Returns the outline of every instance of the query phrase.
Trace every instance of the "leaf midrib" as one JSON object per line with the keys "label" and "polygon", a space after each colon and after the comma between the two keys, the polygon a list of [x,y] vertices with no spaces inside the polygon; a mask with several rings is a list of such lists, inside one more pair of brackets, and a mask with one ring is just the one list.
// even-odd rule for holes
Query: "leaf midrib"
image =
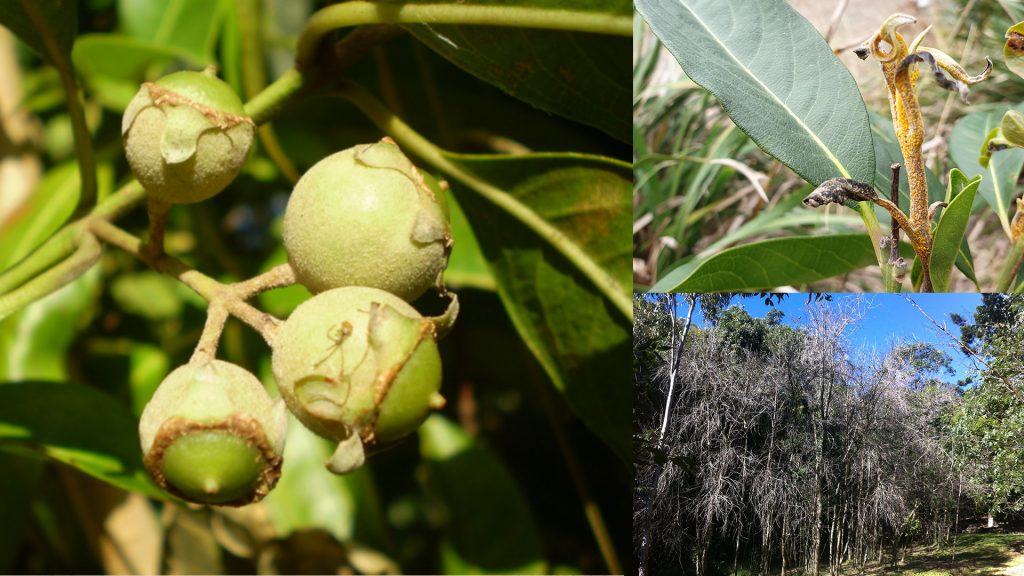
{"label": "leaf midrib", "polygon": [[827,145],[804,123],[800,117],[794,114],[786,104],[747,67],[740,61],[726,45],[722,43],[708,26],[690,7],[680,0],[682,7],[689,12],[706,31],[709,35],[737,65],[769,94],[780,106],[789,115],[803,128],[812,139],[825,153],[829,159],[838,169],[842,177],[849,178],[849,173]]}

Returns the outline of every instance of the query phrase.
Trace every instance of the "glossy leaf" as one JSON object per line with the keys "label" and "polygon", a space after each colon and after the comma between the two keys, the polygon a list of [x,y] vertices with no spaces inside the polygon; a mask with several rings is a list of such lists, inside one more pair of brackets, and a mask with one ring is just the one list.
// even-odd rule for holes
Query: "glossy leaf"
{"label": "glossy leaf", "polygon": [[172,62],[181,62],[186,68],[201,69],[211,60],[177,47],[160,45],[146,40],[111,34],[88,34],[80,36],[71,55],[76,68],[103,104],[116,111],[123,111],[143,81],[147,80],[147,74],[153,66],[163,67]]}
{"label": "glossy leaf", "polygon": [[789,237],[765,240],[728,249],[708,259],[689,263],[669,272],[652,287],[651,292],[731,292],[765,290],[784,286],[804,284],[843,274],[875,263],[875,254],[869,238],[866,234],[840,234],[832,235]]}
{"label": "glossy leaf", "polygon": [[1004,59],[1008,69],[1019,76],[1024,77],[1024,22],[1018,22],[1009,28],[1005,34],[1006,40],[1004,47]]}
{"label": "glossy leaf", "polygon": [[450,574],[539,574],[547,572],[539,534],[527,501],[507,468],[499,458],[456,425],[439,415],[431,415],[419,430],[421,452],[426,462],[426,489],[443,502],[449,514],[441,546],[441,569]]}
{"label": "glossy leaf", "polygon": [[40,380],[63,381],[68,379],[66,356],[81,327],[86,325],[98,298],[101,274],[99,267],[94,267],[89,272],[55,292],[21,310],[0,322],[0,381]]}
{"label": "glossy leaf", "polygon": [[23,258],[40,245],[56,231],[71,217],[78,200],[81,191],[77,167],[73,161],[58,166],[50,170],[33,191],[31,197],[23,207],[0,226],[0,270],[6,269]]}
{"label": "glossy leaf", "polygon": [[118,487],[160,498],[167,498],[152,482],[143,468],[137,430],[138,423],[125,404],[101,391],[77,384],[36,381],[24,381],[0,384],[0,449],[42,456],[61,462]]}
{"label": "glossy leaf", "polygon": [[119,0],[117,4],[119,21],[122,31],[129,36],[150,42],[160,47],[177,49],[189,54],[195,59],[209,59],[212,55],[212,50],[217,32],[222,22],[223,3],[213,0]]}
{"label": "glossy leaf", "polygon": [[[628,76],[616,73],[629,68],[630,39],[603,35],[496,27],[415,25],[406,27],[419,40],[467,72],[540,109],[595,127],[624,142],[630,142],[631,121],[630,116],[632,94]],[[625,0],[485,0],[475,4],[517,5],[582,10],[629,17],[632,12],[632,4]],[[419,0],[425,4],[435,0]]]}
{"label": "glossy leaf", "polygon": [[[627,463],[631,458],[629,414],[620,408],[629,404],[632,394],[628,385],[629,369],[625,361],[631,340],[627,320],[572,263],[513,216],[453,182],[456,199],[465,211],[493,275],[500,296],[518,332],[576,415]],[[564,154],[538,154],[526,156],[485,156],[449,155],[450,160],[509,193],[556,227],[623,286],[631,286],[630,246],[621,240],[629,236],[631,175],[628,166],[596,157]]]}
{"label": "glossy leaf", "polygon": [[[282,318],[286,317],[300,304],[313,295],[301,284],[294,285],[261,293],[259,299],[261,309],[271,314]],[[275,266],[287,262],[287,255],[282,244],[278,244],[261,267],[260,273],[266,272]],[[279,236],[276,241],[280,242]]]}
{"label": "glossy leaf", "polygon": [[496,288],[494,279],[490,272],[475,235],[472,230],[464,212],[451,194],[448,198],[450,224],[454,243],[445,272],[445,283],[455,288],[467,287],[493,291]]}
{"label": "glossy leaf", "polygon": [[[1024,150],[1015,148],[998,152],[992,155],[987,168],[983,168],[978,161],[978,155],[987,134],[998,126],[1008,107],[1001,106],[985,111],[972,112],[958,121],[952,131],[949,143],[950,157],[967,178],[983,175],[978,192],[996,213],[1005,232],[1009,237],[1009,213],[1017,179],[1024,164]],[[1024,111],[1024,105],[1019,105],[1015,110]]]}
{"label": "glossy leaf", "polygon": [[[298,530],[310,528],[323,528],[342,542],[352,540],[358,529],[371,534],[370,541],[377,542],[383,539],[382,516],[370,472],[364,467],[342,477],[328,472],[323,465],[331,455],[334,447],[308,430],[290,415],[290,419],[281,479],[276,487],[263,501],[271,521],[278,533],[285,535]],[[366,525],[359,525],[362,520]]]}
{"label": "glossy leaf", "polygon": [[77,2],[66,0],[6,0],[0,3],[0,24],[10,30],[23,41],[50,63],[61,67],[61,62],[66,63],[77,31]]}
{"label": "glossy leaf", "polygon": [[952,199],[947,207],[943,209],[934,235],[931,259],[931,278],[935,292],[948,292],[951,281],[952,269],[960,253],[975,197],[981,178],[977,176],[968,181],[961,171],[954,169],[950,172],[949,185],[949,197]]}
{"label": "glossy leaf", "polygon": [[784,2],[752,0],[724,3],[716,0],[637,0],[637,10],[691,78],[717,97],[736,124],[766,151],[815,185],[836,176],[871,183],[875,174],[871,135],[866,109],[853,78],[813,26]]}

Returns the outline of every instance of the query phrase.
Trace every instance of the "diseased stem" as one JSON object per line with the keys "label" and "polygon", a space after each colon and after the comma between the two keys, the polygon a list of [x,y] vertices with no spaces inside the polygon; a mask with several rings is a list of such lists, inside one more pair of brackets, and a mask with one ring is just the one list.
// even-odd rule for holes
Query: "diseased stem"
{"label": "diseased stem", "polygon": [[622,314],[631,321],[633,317],[631,296],[627,295],[628,290],[606,272],[575,243],[557,228],[542,218],[513,196],[455,165],[446,158],[442,150],[416,132],[377,100],[370,92],[358,85],[349,82],[338,93],[352,102],[386,134],[392,138],[405,150],[417,156],[427,163],[462,183],[516,218],[575,265]]}
{"label": "diseased stem", "polygon": [[527,6],[473,5],[457,3],[435,4],[389,4],[360,1],[352,1],[333,5],[320,10],[310,17],[299,39],[296,59],[298,68],[302,71],[313,66],[320,44],[327,35],[335,30],[366,24],[421,24],[440,25],[445,24],[495,26],[560,30],[628,36],[632,36],[632,15],[618,16],[592,11],[540,8]]}
{"label": "diseased stem", "polygon": [[190,267],[176,258],[165,254],[157,258],[150,257],[142,250],[140,239],[107,221],[102,219],[92,222],[90,228],[97,238],[122,249],[132,254],[156,271],[178,279],[212,304],[217,303],[223,305],[230,314],[235,316],[258,331],[271,346],[281,323],[276,317],[261,311],[243,301],[233,290],[232,286],[225,285],[210,277]]}

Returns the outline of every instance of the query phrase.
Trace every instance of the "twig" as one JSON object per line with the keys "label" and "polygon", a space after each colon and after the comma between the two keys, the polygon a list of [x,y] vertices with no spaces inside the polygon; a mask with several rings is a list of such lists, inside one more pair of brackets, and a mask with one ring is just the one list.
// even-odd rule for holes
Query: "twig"
{"label": "twig", "polygon": [[234,286],[226,285],[196,270],[174,257],[165,254],[157,258],[152,258],[142,250],[140,239],[106,220],[99,219],[91,223],[90,229],[98,239],[120,248],[134,255],[156,271],[176,278],[187,285],[210,303],[212,307],[220,304],[232,315],[238,318],[259,332],[268,344],[272,344],[282,321],[275,317],[259,310],[245,302],[237,294]]}
{"label": "twig", "polygon": [[973,350],[963,344],[957,337],[952,334],[924,311],[915,301],[905,294],[904,298],[938,329],[955,342],[959,348],[983,365],[995,376],[1002,381],[1009,391],[1020,401],[1024,404],[1024,395],[1011,383],[1009,379],[999,373],[985,360]]}

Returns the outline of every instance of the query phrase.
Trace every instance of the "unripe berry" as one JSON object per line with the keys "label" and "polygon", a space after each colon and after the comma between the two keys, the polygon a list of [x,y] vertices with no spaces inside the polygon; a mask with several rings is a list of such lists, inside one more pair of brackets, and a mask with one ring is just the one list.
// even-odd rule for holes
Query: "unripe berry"
{"label": "unripe berry", "polygon": [[245,114],[242,102],[229,85],[218,79],[209,68],[205,73],[185,71],[170,74],[153,83],[145,83],[127,107],[122,120],[122,133],[127,159],[136,177],[153,198],[169,203],[195,203],[211,197],[223,190],[239,173],[253,141],[255,126]]}
{"label": "unripe berry", "polygon": [[238,366],[217,360],[187,364],[171,372],[164,380],[144,410],[140,422],[140,434],[145,466],[157,484],[171,493],[196,503],[222,505],[242,505],[261,500],[273,487],[279,478],[287,426],[287,412],[283,401],[273,401],[255,376]]}
{"label": "unripe berry", "polygon": [[382,289],[408,301],[415,299],[435,283],[446,266],[452,239],[442,198],[426,184],[424,178],[392,140],[386,138],[377,143],[356,146],[325,158],[308,170],[297,183],[288,202],[283,225],[284,246],[299,282],[315,293],[343,286],[367,286]]}
{"label": "unripe berry", "polygon": [[326,467],[337,473],[345,473],[363,464],[364,450],[384,447],[415,431],[431,410],[442,407],[445,401],[438,392],[441,380],[441,363],[434,337],[434,324],[405,302],[389,293],[369,287],[344,287],[322,292],[300,305],[282,326],[273,343],[272,368],[282,395],[292,413],[314,433],[341,443]]}

